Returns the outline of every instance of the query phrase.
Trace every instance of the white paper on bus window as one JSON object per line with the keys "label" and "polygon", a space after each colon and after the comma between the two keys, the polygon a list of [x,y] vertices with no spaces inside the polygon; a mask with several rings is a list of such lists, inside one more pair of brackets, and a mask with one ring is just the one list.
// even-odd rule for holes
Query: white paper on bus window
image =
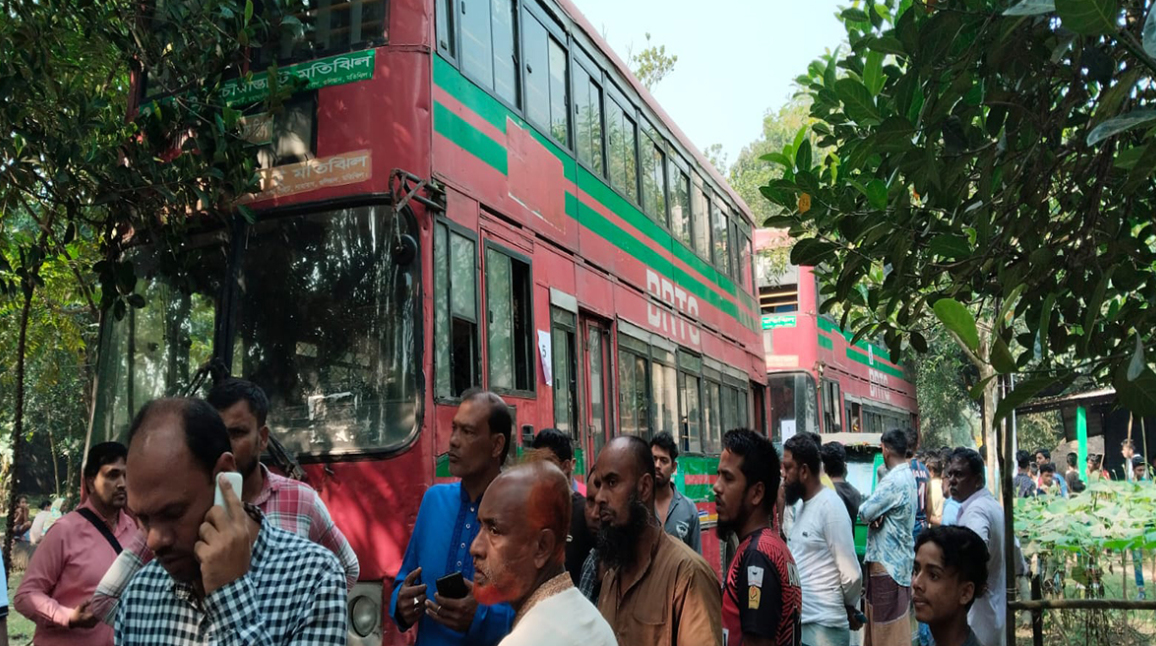
{"label": "white paper on bus window", "polygon": [[782,442],[785,442],[795,435],[796,431],[796,419],[785,419],[781,421],[781,428]]}
{"label": "white paper on bus window", "polygon": [[552,348],[550,331],[538,330],[538,346],[542,367],[545,384],[552,387]]}

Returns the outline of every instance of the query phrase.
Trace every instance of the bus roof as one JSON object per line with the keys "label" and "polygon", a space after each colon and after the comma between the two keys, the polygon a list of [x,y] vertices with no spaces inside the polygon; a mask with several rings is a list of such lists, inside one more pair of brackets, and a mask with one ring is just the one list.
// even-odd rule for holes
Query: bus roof
{"label": "bus roof", "polygon": [[748,224],[758,228],[762,223],[755,223],[749,207],[717,169],[706,158],[665,111],[645,86],[640,83],[626,64],[618,56],[571,0],[551,0],[559,5],[567,16],[615,67],[620,77],[626,80],[644,104],[656,115],[675,137],[682,148],[686,149],[698,164],[727,194],[734,202]]}

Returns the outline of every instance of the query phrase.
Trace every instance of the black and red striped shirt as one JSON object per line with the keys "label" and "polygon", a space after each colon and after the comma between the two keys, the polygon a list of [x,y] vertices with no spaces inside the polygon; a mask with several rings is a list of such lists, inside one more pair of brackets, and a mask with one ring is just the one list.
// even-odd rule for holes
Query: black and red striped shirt
{"label": "black and red striped shirt", "polygon": [[801,589],[795,563],[786,544],[777,533],[768,528],[759,530],[743,539],[727,574],[723,589],[722,620],[725,646],[742,646],[744,635],[753,635],[771,639],[779,646],[798,646],[801,642]]}

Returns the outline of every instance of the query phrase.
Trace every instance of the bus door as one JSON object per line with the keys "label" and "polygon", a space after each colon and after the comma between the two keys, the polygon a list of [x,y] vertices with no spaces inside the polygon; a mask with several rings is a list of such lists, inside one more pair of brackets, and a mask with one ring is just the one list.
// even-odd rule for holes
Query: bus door
{"label": "bus door", "polygon": [[580,445],[586,456],[585,467],[587,474],[602,447],[613,435],[614,404],[612,349],[609,324],[600,319],[583,316],[580,324],[581,330],[583,373],[585,387],[582,391],[582,417]]}

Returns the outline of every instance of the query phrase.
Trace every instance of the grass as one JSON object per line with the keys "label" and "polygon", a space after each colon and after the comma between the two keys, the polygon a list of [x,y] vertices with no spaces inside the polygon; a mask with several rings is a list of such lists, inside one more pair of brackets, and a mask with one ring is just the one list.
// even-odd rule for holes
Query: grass
{"label": "grass", "polygon": [[[24,646],[31,643],[35,627],[33,622],[14,610],[10,605],[7,626],[9,642],[11,646]],[[9,600],[10,604],[13,596],[23,577],[24,572],[13,570],[9,582]]]}

